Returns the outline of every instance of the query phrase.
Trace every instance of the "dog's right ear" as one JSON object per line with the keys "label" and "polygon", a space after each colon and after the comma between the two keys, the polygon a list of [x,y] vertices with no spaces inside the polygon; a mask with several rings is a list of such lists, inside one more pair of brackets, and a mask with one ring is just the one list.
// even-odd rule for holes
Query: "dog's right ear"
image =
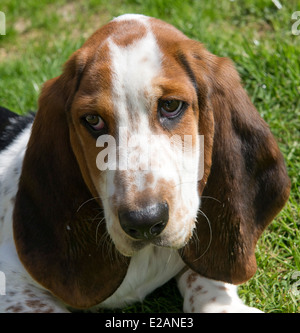
{"label": "dog's right ear", "polygon": [[[192,42],[191,47],[193,56],[189,57],[191,70],[197,82],[198,89],[202,88],[204,82],[208,92],[206,96],[199,94],[201,102],[207,100],[208,105],[206,109],[199,106],[201,119],[199,123],[199,131],[206,131],[205,140],[209,141],[213,135],[213,148],[205,150],[205,159],[209,158],[211,153],[211,163],[208,179],[202,179],[199,183],[199,194],[203,196],[201,208],[196,227],[196,235],[182,251],[182,257],[188,266],[200,274],[209,278],[236,284],[243,283],[253,276],[256,270],[255,247],[258,239],[263,231],[283,207],[288,198],[290,190],[290,182],[282,155],[274,138],[268,126],[258,113],[241,84],[239,76],[230,60],[212,55],[196,42]],[[204,119],[212,116],[214,126],[207,135],[207,127]]]}
{"label": "dog's right ear", "polygon": [[85,63],[85,58],[78,50],[66,64],[62,75],[47,82],[44,86],[39,101],[39,108],[32,128],[32,132],[25,156],[17,194],[13,218],[14,237],[18,254],[23,265],[34,279],[70,306],[78,308],[86,308],[100,303],[112,294],[119,286],[125,277],[130,259],[122,257],[117,252],[107,233],[102,207],[92,197],[99,197],[97,193],[93,192],[92,183],[88,184],[83,178],[70,142],[70,128],[68,122],[68,109],[72,102],[73,97],[79,86]]}

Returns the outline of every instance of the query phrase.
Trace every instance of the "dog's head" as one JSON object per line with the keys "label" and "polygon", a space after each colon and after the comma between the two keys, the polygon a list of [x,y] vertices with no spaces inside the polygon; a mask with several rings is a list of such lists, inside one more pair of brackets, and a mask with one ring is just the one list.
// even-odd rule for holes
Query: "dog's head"
{"label": "dog's head", "polygon": [[81,48],[70,57],[61,76],[46,82],[39,101],[39,107],[25,157],[14,214],[14,230],[17,249],[22,262],[31,275],[65,302],[77,307],[86,307],[99,303],[113,293],[123,280],[132,255],[149,244],[177,249],[188,266],[207,277],[240,284],[250,278],[256,270],[254,250],[257,240],[264,229],[279,211],[288,197],[289,185],[282,156],[266,124],[260,117],[240,83],[239,77],[229,60],[212,55],[199,43],[188,38],[170,25],[155,19],[137,15],[126,15],[112,21],[94,33]]}

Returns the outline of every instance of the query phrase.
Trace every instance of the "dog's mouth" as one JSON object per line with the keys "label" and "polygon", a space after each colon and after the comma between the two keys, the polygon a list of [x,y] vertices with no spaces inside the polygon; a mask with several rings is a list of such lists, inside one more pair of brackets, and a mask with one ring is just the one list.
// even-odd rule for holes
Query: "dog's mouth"
{"label": "dog's mouth", "polygon": [[[117,249],[123,256],[132,257],[132,256],[146,247],[150,245],[160,248],[163,247],[163,248],[178,249],[170,244],[167,244],[163,242],[159,239],[158,238],[150,241],[143,240],[133,241],[131,240],[125,244],[115,244],[115,245]],[[183,247],[185,245],[184,244],[181,246],[177,248],[179,249]]]}

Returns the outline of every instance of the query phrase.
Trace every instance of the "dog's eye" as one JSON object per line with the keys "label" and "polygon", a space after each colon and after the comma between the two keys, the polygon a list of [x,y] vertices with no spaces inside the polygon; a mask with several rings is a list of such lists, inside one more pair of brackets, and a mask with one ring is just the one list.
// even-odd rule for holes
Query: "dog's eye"
{"label": "dog's eye", "polygon": [[84,119],[86,122],[93,130],[98,131],[102,130],[105,126],[105,124],[103,120],[100,116],[96,115],[86,115],[84,118]]}
{"label": "dog's eye", "polygon": [[161,114],[163,117],[172,118],[176,117],[182,111],[184,104],[184,102],[177,100],[162,100],[161,102],[160,100],[159,106]]}

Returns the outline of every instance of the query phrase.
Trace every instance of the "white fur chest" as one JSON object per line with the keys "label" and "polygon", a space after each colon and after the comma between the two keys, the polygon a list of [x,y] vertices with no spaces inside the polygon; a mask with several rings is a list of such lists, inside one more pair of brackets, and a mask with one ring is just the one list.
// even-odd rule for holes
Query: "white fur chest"
{"label": "white fur chest", "polygon": [[152,245],[150,245],[140,251],[132,257],[127,274],[121,285],[112,296],[100,304],[100,308],[119,308],[138,301],[142,301],[146,295],[147,295],[179,273],[181,269],[185,266],[179,255],[177,250],[156,247]]}

